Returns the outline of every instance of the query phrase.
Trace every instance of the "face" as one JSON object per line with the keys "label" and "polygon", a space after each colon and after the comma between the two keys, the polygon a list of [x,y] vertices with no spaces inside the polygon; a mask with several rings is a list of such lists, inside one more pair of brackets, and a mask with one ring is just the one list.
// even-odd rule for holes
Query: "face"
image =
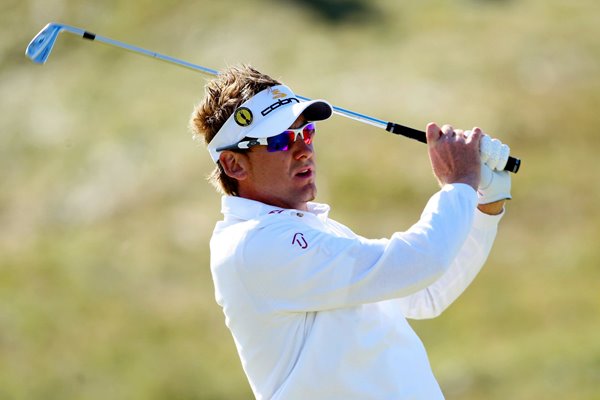
{"label": "face", "polygon": [[[313,145],[307,145],[303,140],[296,140],[287,151],[268,152],[265,146],[254,146],[245,154],[234,154],[238,160],[239,166],[244,169],[244,173],[238,174],[239,190],[240,197],[248,198],[278,207],[303,210],[307,210],[307,202],[314,200],[317,191],[315,182],[316,172]],[[301,115],[290,128],[298,128],[307,122]]]}

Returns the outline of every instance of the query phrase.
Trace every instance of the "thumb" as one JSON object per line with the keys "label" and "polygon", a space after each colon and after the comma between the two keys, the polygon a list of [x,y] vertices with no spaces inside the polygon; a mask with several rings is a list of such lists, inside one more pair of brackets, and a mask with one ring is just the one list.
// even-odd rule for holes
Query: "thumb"
{"label": "thumb", "polygon": [[426,126],[426,136],[427,142],[431,144],[438,140],[440,138],[441,134],[441,129],[436,123],[432,122]]}
{"label": "thumb", "polygon": [[494,176],[492,169],[483,162],[481,162],[481,181],[480,179],[479,189],[483,189],[484,190],[488,188],[491,184],[493,180]]}

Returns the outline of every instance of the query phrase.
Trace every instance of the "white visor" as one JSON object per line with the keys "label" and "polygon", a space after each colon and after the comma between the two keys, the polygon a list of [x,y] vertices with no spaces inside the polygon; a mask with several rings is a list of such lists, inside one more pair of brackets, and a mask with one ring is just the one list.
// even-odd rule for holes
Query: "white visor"
{"label": "white visor", "polygon": [[234,112],[226,121],[207,147],[211,157],[215,164],[219,159],[220,152],[216,149],[236,144],[245,137],[264,138],[275,136],[289,128],[302,113],[308,121],[319,121],[329,118],[332,114],[332,107],[328,102],[321,100],[304,101],[300,99],[285,85],[278,85],[263,90],[242,104]]}

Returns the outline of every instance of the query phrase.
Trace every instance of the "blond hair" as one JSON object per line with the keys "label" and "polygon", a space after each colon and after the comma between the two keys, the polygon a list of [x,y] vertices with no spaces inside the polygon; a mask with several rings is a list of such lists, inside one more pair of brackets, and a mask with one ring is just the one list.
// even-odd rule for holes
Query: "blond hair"
{"label": "blond hair", "polygon": [[[221,72],[205,86],[205,97],[195,108],[192,114],[190,122],[190,128],[195,139],[203,138],[206,145],[211,142],[219,130],[236,109],[243,103],[261,91],[281,83],[267,75],[261,73],[249,65],[232,66]],[[226,175],[220,163],[217,161],[217,166],[207,178],[219,192],[230,195],[237,195],[238,181]]]}

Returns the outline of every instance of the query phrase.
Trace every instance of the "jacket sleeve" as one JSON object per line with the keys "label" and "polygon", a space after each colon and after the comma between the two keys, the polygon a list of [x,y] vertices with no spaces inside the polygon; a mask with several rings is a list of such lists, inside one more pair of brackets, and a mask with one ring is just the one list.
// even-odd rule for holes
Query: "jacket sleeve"
{"label": "jacket sleeve", "polygon": [[416,293],[397,300],[403,314],[408,318],[419,319],[432,318],[439,315],[459,297],[474,279],[481,269],[489,254],[497,232],[497,225],[504,214],[489,216],[475,209],[473,226],[462,247],[446,272],[430,286]]}
{"label": "jacket sleeve", "polygon": [[248,233],[242,246],[238,247],[235,263],[239,276],[260,306],[280,311],[319,311],[409,296],[427,288],[447,271],[461,249],[471,229],[477,198],[474,190],[467,185],[458,184],[445,186],[430,199],[421,216],[420,220],[406,232],[396,233],[389,239],[370,240],[359,237],[345,238],[317,229],[288,217],[274,222],[262,224]]}

